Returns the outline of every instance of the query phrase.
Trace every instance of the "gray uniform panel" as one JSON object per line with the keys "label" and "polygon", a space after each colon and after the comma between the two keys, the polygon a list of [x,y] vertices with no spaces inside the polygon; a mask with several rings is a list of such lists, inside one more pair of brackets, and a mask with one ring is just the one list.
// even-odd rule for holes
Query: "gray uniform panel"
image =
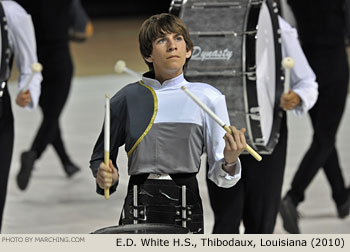
{"label": "gray uniform panel", "polygon": [[188,123],[159,123],[153,125],[151,129],[131,155],[128,162],[129,170],[129,175],[134,175],[147,173],[164,174],[189,173],[194,173],[199,171],[200,163],[200,157],[203,151],[204,141],[202,128],[200,125]]}

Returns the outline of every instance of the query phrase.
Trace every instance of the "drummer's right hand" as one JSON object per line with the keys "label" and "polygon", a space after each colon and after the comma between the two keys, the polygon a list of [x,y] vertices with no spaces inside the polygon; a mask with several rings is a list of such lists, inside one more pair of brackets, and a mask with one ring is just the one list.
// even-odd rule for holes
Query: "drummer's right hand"
{"label": "drummer's right hand", "polygon": [[105,188],[109,188],[113,185],[118,181],[119,177],[117,169],[113,166],[111,159],[108,167],[103,163],[101,163],[98,169],[97,174],[96,181],[100,188],[105,189]]}
{"label": "drummer's right hand", "polygon": [[25,91],[27,92],[21,91],[20,91],[16,98],[16,104],[21,107],[26,107],[29,102],[30,104],[31,100],[31,96],[29,90]]}

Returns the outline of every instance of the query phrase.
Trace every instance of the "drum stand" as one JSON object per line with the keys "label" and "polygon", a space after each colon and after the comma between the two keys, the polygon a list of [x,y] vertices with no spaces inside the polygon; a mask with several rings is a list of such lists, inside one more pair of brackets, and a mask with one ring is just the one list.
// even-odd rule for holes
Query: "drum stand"
{"label": "drum stand", "polygon": [[186,208],[186,185],[182,185],[182,213],[182,227],[186,228],[187,224],[186,211],[187,213]]}
{"label": "drum stand", "polygon": [[137,185],[134,185],[133,188],[133,218],[134,218],[133,222],[134,224],[138,224],[138,194],[137,196],[138,190]]}

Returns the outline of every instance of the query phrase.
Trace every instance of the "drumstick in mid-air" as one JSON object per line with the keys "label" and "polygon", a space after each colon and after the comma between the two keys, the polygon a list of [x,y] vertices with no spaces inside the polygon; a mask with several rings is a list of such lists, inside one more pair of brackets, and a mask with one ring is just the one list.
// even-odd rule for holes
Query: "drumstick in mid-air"
{"label": "drumstick in mid-air", "polygon": [[[230,134],[232,134],[232,132],[229,126],[224,123],[220,118],[203,103],[196,97],[195,97],[193,93],[188,90],[185,86],[182,86],[181,89],[195,102],[211,117],[222,127]],[[247,144],[246,146],[246,150],[258,161],[262,161],[262,157],[252,148]]]}
{"label": "drumstick in mid-air", "polygon": [[31,66],[32,73],[31,74],[29,78],[26,83],[24,88],[23,91],[24,92],[26,93],[28,91],[29,87],[30,84],[34,75],[35,74],[42,71],[42,66],[38,61],[37,63],[33,63]]}
{"label": "drumstick in mid-air", "polygon": [[[105,97],[106,97],[105,114],[104,134],[104,162],[107,167],[109,167],[109,163],[110,145],[110,102],[109,95],[106,94]],[[104,191],[104,196],[107,201],[109,198],[109,188],[105,188]]]}
{"label": "drumstick in mid-air", "polygon": [[290,88],[290,72],[291,68],[293,68],[295,63],[293,59],[291,57],[287,57],[282,60],[282,66],[284,67],[285,71],[284,89],[284,93],[288,93]]}
{"label": "drumstick in mid-air", "polygon": [[114,69],[117,74],[120,74],[124,72],[129,74],[132,75],[139,77],[141,77],[141,74],[128,68],[127,66],[126,68],[126,64],[125,61],[122,60],[118,60],[115,65]]}

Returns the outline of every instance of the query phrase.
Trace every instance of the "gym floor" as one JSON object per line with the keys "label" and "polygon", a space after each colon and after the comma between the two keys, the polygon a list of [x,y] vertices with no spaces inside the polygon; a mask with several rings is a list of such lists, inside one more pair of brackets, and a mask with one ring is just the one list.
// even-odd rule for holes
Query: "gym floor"
{"label": "gym floor", "polygon": [[[20,153],[29,148],[41,120],[41,110],[29,112],[18,107],[14,102],[17,87],[14,81],[16,74],[14,72],[10,88],[15,118],[15,143],[8,188],[8,193],[4,216],[2,233],[88,233],[103,227],[117,225],[125,195],[128,178],[126,168],[127,160],[125,152],[121,150],[118,160],[121,176],[118,191],[112,195],[108,201],[95,193],[95,182],[89,168],[89,161],[94,144],[101,130],[104,116],[104,93],[112,95],[124,85],[137,80],[137,77],[124,74],[118,75],[114,73],[114,65],[117,60],[123,59],[129,68],[141,73],[148,69],[139,55],[137,34],[144,17],[137,18],[101,19],[94,21],[94,36],[84,43],[72,43],[71,47],[75,65],[75,74],[69,98],[61,118],[61,126],[66,146],[74,161],[82,170],[71,179],[66,178],[60,163],[51,145],[36,164],[27,191],[21,192],[14,181],[20,165],[19,161]],[[301,214],[300,227],[302,233],[350,233],[350,218],[338,219],[335,206],[331,199],[331,192],[323,172],[319,172],[306,192],[306,201],[299,206]],[[288,116],[289,134],[288,151],[283,193],[287,190],[296,169],[311,140],[312,134],[311,126],[308,116],[297,118],[290,112]],[[338,133],[337,144],[346,184],[350,184],[350,128],[345,126],[350,124],[350,103],[349,101]],[[198,175],[205,216],[205,233],[210,234],[213,224],[213,215],[208,200],[205,179],[204,168]],[[285,233],[279,215],[274,233]]]}

